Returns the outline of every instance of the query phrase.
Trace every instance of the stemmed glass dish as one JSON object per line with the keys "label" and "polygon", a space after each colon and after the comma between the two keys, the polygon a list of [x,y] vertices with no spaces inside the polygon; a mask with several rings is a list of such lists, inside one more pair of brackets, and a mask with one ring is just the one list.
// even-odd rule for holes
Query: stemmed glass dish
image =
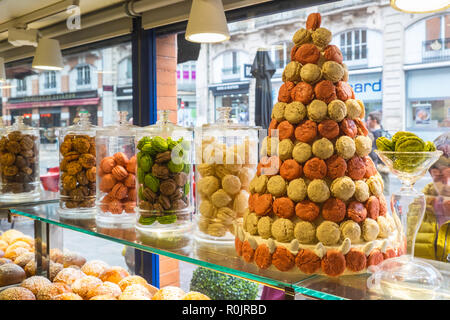
{"label": "stemmed glass dish", "polygon": [[403,244],[400,249],[404,254],[398,257],[386,260],[372,269],[373,273],[368,283],[370,287],[374,282],[386,293],[393,296],[411,299],[422,299],[426,297],[432,298],[435,290],[439,288],[443,278],[438,270],[424,261],[414,258],[414,248],[416,235],[424,216],[426,205],[425,194],[414,189],[414,184],[423,177],[433,163],[442,155],[442,151],[422,152],[400,152],[375,150],[376,153],[393,174],[399,178],[402,184],[400,190],[393,192],[391,196],[391,206],[392,214],[398,230],[399,242]]}

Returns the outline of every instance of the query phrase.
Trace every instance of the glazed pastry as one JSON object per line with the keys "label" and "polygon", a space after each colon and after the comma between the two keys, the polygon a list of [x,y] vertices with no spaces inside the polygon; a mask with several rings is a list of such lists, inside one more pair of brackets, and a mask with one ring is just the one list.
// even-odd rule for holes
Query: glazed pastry
{"label": "glazed pastry", "polygon": [[338,223],[342,221],[345,218],[346,214],[346,206],[344,202],[342,200],[334,198],[330,198],[323,204],[322,209],[322,215],[324,219]]}
{"label": "glazed pastry", "polygon": [[306,177],[311,180],[316,179],[322,179],[326,176],[327,172],[327,167],[325,161],[317,157],[315,157],[310,159],[304,164],[303,171]]}
{"label": "glazed pastry", "polygon": [[303,65],[306,65],[307,63],[316,64],[320,56],[320,52],[316,45],[308,43],[306,43],[299,46],[295,53],[295,60],[299,62]]}
{"label": "glazed pastry", "polygon": [[339,126],[337,122],[333,120],[324,120],[319,123],[318,127],[318,131],[321,136],[328,139],[328,140],[332,140],[336,138],[339,134]]}
{"label": "glazed pastry", "polygon": [[[316,99],[322,100],[323,101],[328,104],[337,98],[336,93],[336,89],[332,81],[326,80],[322,80],[316,84],[314,88],[314,92]],[[332,119],[335,120],[337,119]]]}
{"label": "glazed pastry", "polygon": [[291,93],[291,97],[293,101],[297,101],[300,102],[305,105],[309,104],[314,98],[314,91],[312,86],[306,82],[302,81],[301,81],[292,89]]}
{"label": "glazed pastry", "polygon": [[324,56],[327,61],[333,61],[339,63],[337,64],[342,64],[343,60],[343,56],[340,50],[337,46],[333,45],[329,45],[325,47],[324,52]]}
{"label": "glazed pastry", "polygon": [[313,202],[309,200],[305,200],[298,202],[295,207],[296,216],[305,221],[309,221],[311,222],[315,220],[319,215],[320,208]]}
{"label": "glazed pastry", "polygon": [[341,157],[336,154],[335,154],[326,160],[327,170],[327,177],[334,179],[344,176],[347,170],[347,162]]}
{"label": "glazed pastry", "polygon": [[295,137],[298,141],[306,143],[310,143],[316,138],[317,134],[317,123],[311,120],[307,120],[305,121],[300,123],[296,128],[294,133]]}

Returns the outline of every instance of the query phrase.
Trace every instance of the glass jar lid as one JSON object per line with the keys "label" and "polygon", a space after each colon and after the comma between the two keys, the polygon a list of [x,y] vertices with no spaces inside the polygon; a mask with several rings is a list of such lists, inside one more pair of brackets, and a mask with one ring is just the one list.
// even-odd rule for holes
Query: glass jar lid
{"label": "glass jar lid", "polygon": [[73,125],[67,127],[62,130],[62,135],[69,133],[91,134],[92,134],[93,130],[94,132],[98,127],[92,124],[90,120],[90,113],[86,111],[80,111],[77,118],[74,119],[73,124]]}
{"label": "glass jar lid", "polygon": [[155,124],[147,126],[141,129],[144,134],[148,134],[154,136],[160,136],[164,138],[171,137],[183,137],[188,140],[191,135],[192,137],[193,128],[180,126],[173,123],[169,120],[169,115],[175,111],[171,110],[158,110],[159,120]]}
{"label": "glass jar lid", "polygon": [[26,131],[32,132],[34,133],[38,131],[38,129],[31,127],[24,123],[24,116],[16,116],[14,117],[15,121],[8,129],[8,131],[13,131],[28,132]]}
{"label": "glass jar lid", "polygon": [[134,136],[138,127],[132,124],[127,121],[128,111],[117,111],[115,118],[115,123],[97,130],[97,135],[106,136]]}
{"label": "glass jar lid", "polygon": [[218,118],[215,123],[208,123],[201,126],[205,129],[223,129],[238,130],[257,129],[261,129],[261,127],[255,126],[250,126],[245,124],[239,123],[234,122],[232,118],[231,117],[231,112],[232,108],[230,107],[219,107],[216,109],[219,115]]}

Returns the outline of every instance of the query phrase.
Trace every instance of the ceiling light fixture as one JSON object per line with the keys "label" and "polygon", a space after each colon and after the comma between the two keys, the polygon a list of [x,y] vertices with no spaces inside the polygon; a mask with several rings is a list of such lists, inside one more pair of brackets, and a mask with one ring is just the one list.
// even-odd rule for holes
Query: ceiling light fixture
{"label": "ceiling light fixture", "polygon": [[396,10],[408,13],[428,13],[440,11],[445,9],[450,8],[450,0],[391,0],[391,6]]}
{"label": "ceiling light fixture", "polygon": [[230,39],[230,37],[224,10],[222,0],[193,0],[188,22],[185,35],[186,40],[198,43],[216,43],[225,41]]}
{"label": "ceiling light fixture", "polygon": [[0,57],[0,83],[6,81],[6,75],[4,62],[4,58]]}
{"label": "ceiling light fixture", "polygon": [[38,44],[32,64],[32,68],[43,70],[59,70],[63,69],[63,62],[60,47],[58,40],[51,39],[47,38],[39,38]]}

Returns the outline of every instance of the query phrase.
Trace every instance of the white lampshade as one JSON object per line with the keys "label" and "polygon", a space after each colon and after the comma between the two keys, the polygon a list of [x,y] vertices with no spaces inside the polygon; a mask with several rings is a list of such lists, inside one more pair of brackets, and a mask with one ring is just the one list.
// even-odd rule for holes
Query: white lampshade
{"label": "white lampshade", "polygon": [[34,58],[32,64],[32,68],[43,70],[61,70],[63,67],[63,63],[62,56],[59,44],[57,40],[46,38],[39,39]]}
{"label": "white lampshade", "polygon": [[0,82],[6,81],[6,75],[4,62],[4,58],[0,57]]}
{"label": "white lampshade", "polygon": [[222,42],[230,39],[230,37],[224,10],[223,5],[221,0],[193,0],[188,22],[185,35],[186,40],[198,43],[213,43]]}
{"label": "white lampshade", "polygon": [[403,12],[412,13],[427,13],[439,11],[444,10],[450,7],[450,0],[391,0],[391,6],[395,9]]}

